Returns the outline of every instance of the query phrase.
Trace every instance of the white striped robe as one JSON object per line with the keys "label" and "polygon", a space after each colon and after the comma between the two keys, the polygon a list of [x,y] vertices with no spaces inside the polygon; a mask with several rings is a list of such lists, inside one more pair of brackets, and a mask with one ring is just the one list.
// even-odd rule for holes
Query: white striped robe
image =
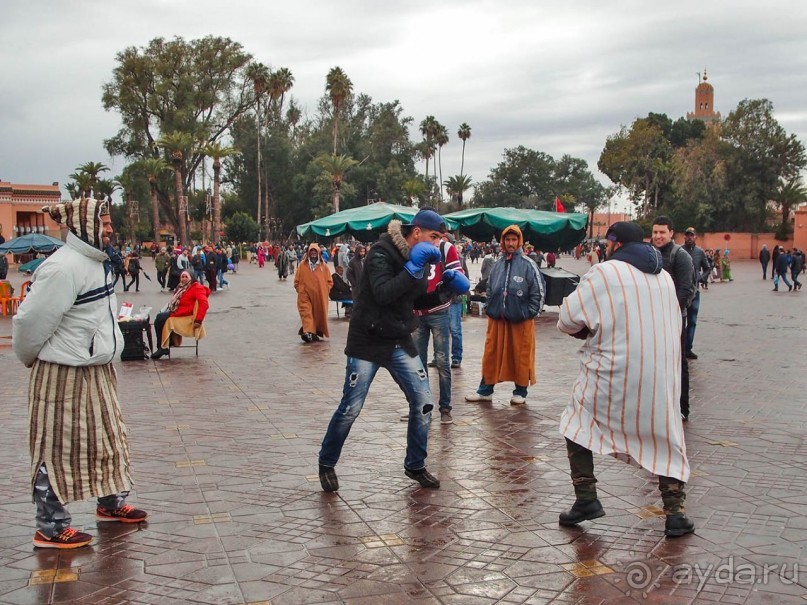
{"label": "white striped robe", "polygon": [[574,334],[587,327],[591,332],[580,350],[580,372],[574,384],[570,401],[561,418],[560,431],[568,439],[597,453],[610,455],[658,474],[687,482],[690,473],[679,407],[681,354],[680,341],[682,321],[673,281],[665,270],[656,275],[645,273],[625,262],[612,260],[594,266],[583,276],[577,289],[564,300],[559,314],[558,329],[568,334]]}

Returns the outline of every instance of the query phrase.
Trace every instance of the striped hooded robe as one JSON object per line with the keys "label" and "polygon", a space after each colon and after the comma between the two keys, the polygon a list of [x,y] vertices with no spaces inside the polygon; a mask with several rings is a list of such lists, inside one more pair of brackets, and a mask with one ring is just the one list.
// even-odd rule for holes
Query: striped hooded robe
{"label": "striped hooded robe", "polygon": [[560,431],[566,438],[599,454],[606,454],[654,473],[687,482],[690,473],[679,407],[680,389],[680,348],[681,318],[674,284],[669,274],[661,269],[661,256],[648,244],[638,242],[624,245],[606,262],[594,265],[582,278],[576,290],[565,299],[560,310],[558,330],[573,335],[587,328],[589,334],[579,352],[580,370],[572,389],[572,396],[560,420]]}
{"label": "striped hooded robe", "polygon": [[[101,217],[109,213],[107,204],[98,200],[82,199],[43,208],[58,222],[69,227],[68,243],[47,260],[36,274],[31,290],[14,321],[13,346],[18,357],[32,369],[29,387],[29,441],[32,487],[40,465],[45,464],[53,492],[63,503],[125,492],[131,489],[131,482],[127,434],[117,396],[117,377],[111,362],[122,338],[115,316],[117,307],[108,255],[104,251]],[[89,343],[89,351],[77,343]]]}

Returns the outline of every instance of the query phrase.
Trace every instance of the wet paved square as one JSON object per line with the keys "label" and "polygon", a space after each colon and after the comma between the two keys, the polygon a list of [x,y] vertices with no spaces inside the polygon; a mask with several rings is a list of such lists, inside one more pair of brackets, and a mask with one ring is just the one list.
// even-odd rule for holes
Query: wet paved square
{"label": "wet paved square", "polygon": [[[317,478],[317,451],[344,382],[346,322],[331,305],[331,341],[306,345],[299,339],[293,283],[278,281],[273,270],[243,263],[230,289],[213,295],[198,359],[190,348],[176,351],[170,360],[116,363],[136,482],[130,502],[150,511],[149,522],[138,527],[96,524],[91,501],[70,504],[75,526],[98,537],[91,547],[70,552],[34,549],[27,441],[27,372],[10,349],[11,320],[0,316],[0,512],[0,603],[205,603],[216,604],[385,603],[559,603],[807,603],[807,450],[806,293],[771,292],[772,283],[761,281],[757,262],[734,262],[734,283],[712,285],[702,297],[695,349],[701,358],[691,363],[693,413],[685,429],[692,472],[686,510],[697,526],[695,535],[665,540],[655,477],[610,459],[594,457],[606,516],[577,528],[560,528],[556,516],[574,500],[564,445],[557,424],[577,371],[577,341],[556,331],[557,309],[550,307],[537,324],[537,384],[531,387],[526,406],[509,406],[509,385],[498,386],[493,403],[471,404],[462,399],[478,385],[486,319],[468,316],[463,323],[465,353],[461,369],[453,370],[454,425],[431,422],[428,466],[443,482],[439,490],[425,490],[403,475],[406,403],[390,376],[380,371],[337,467],[341,490],[323,494]],[[169,297],[144,280],[139,293],[118,291],[119,299],[160,308]],[[586,269],[582,262],[561,258],[560,266],[579,273]],[[9,276],[18,287],[23,276]]]}

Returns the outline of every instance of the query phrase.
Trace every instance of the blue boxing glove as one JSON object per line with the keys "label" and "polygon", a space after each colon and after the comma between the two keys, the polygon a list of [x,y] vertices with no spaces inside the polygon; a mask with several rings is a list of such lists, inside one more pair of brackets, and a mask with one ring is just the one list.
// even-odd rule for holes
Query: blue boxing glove
{"label": "blue boxing glove", "polygon": [[453,294],[462,294],[466,292],[470,289],[470,282],[463,272],[453,269],[444,270],[442,277],[442,282]]}
{"label": "blue boxing glove", "polygon": [[414,278],[419,279],[423,277],[425,266],[430,263],[435,263],[440,261],[441,255],[439,248],[427,242],[419,242],[410,250],[409,259],[403,268]]}

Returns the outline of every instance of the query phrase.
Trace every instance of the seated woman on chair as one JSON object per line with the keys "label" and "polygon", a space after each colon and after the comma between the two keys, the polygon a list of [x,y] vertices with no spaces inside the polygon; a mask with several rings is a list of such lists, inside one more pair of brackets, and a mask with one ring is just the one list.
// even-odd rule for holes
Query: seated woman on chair
{"label": "seated woman on chair", "polygon": [[[197,302],[198,306],[194,320],[194,330],[200,327],[207,311],[209,306],[208,299],[210,289],[196,281],[192,274],[189,270],[182,270],[179,279],[179,284],[165,310],[157,314],[154,321],[154,329],[159,347],[163,340],[163,328],[169,317],[183,317],[192,316]],[[151,355],[151,359],[158,359],[170,352],[167,348],[159,348]]]}

